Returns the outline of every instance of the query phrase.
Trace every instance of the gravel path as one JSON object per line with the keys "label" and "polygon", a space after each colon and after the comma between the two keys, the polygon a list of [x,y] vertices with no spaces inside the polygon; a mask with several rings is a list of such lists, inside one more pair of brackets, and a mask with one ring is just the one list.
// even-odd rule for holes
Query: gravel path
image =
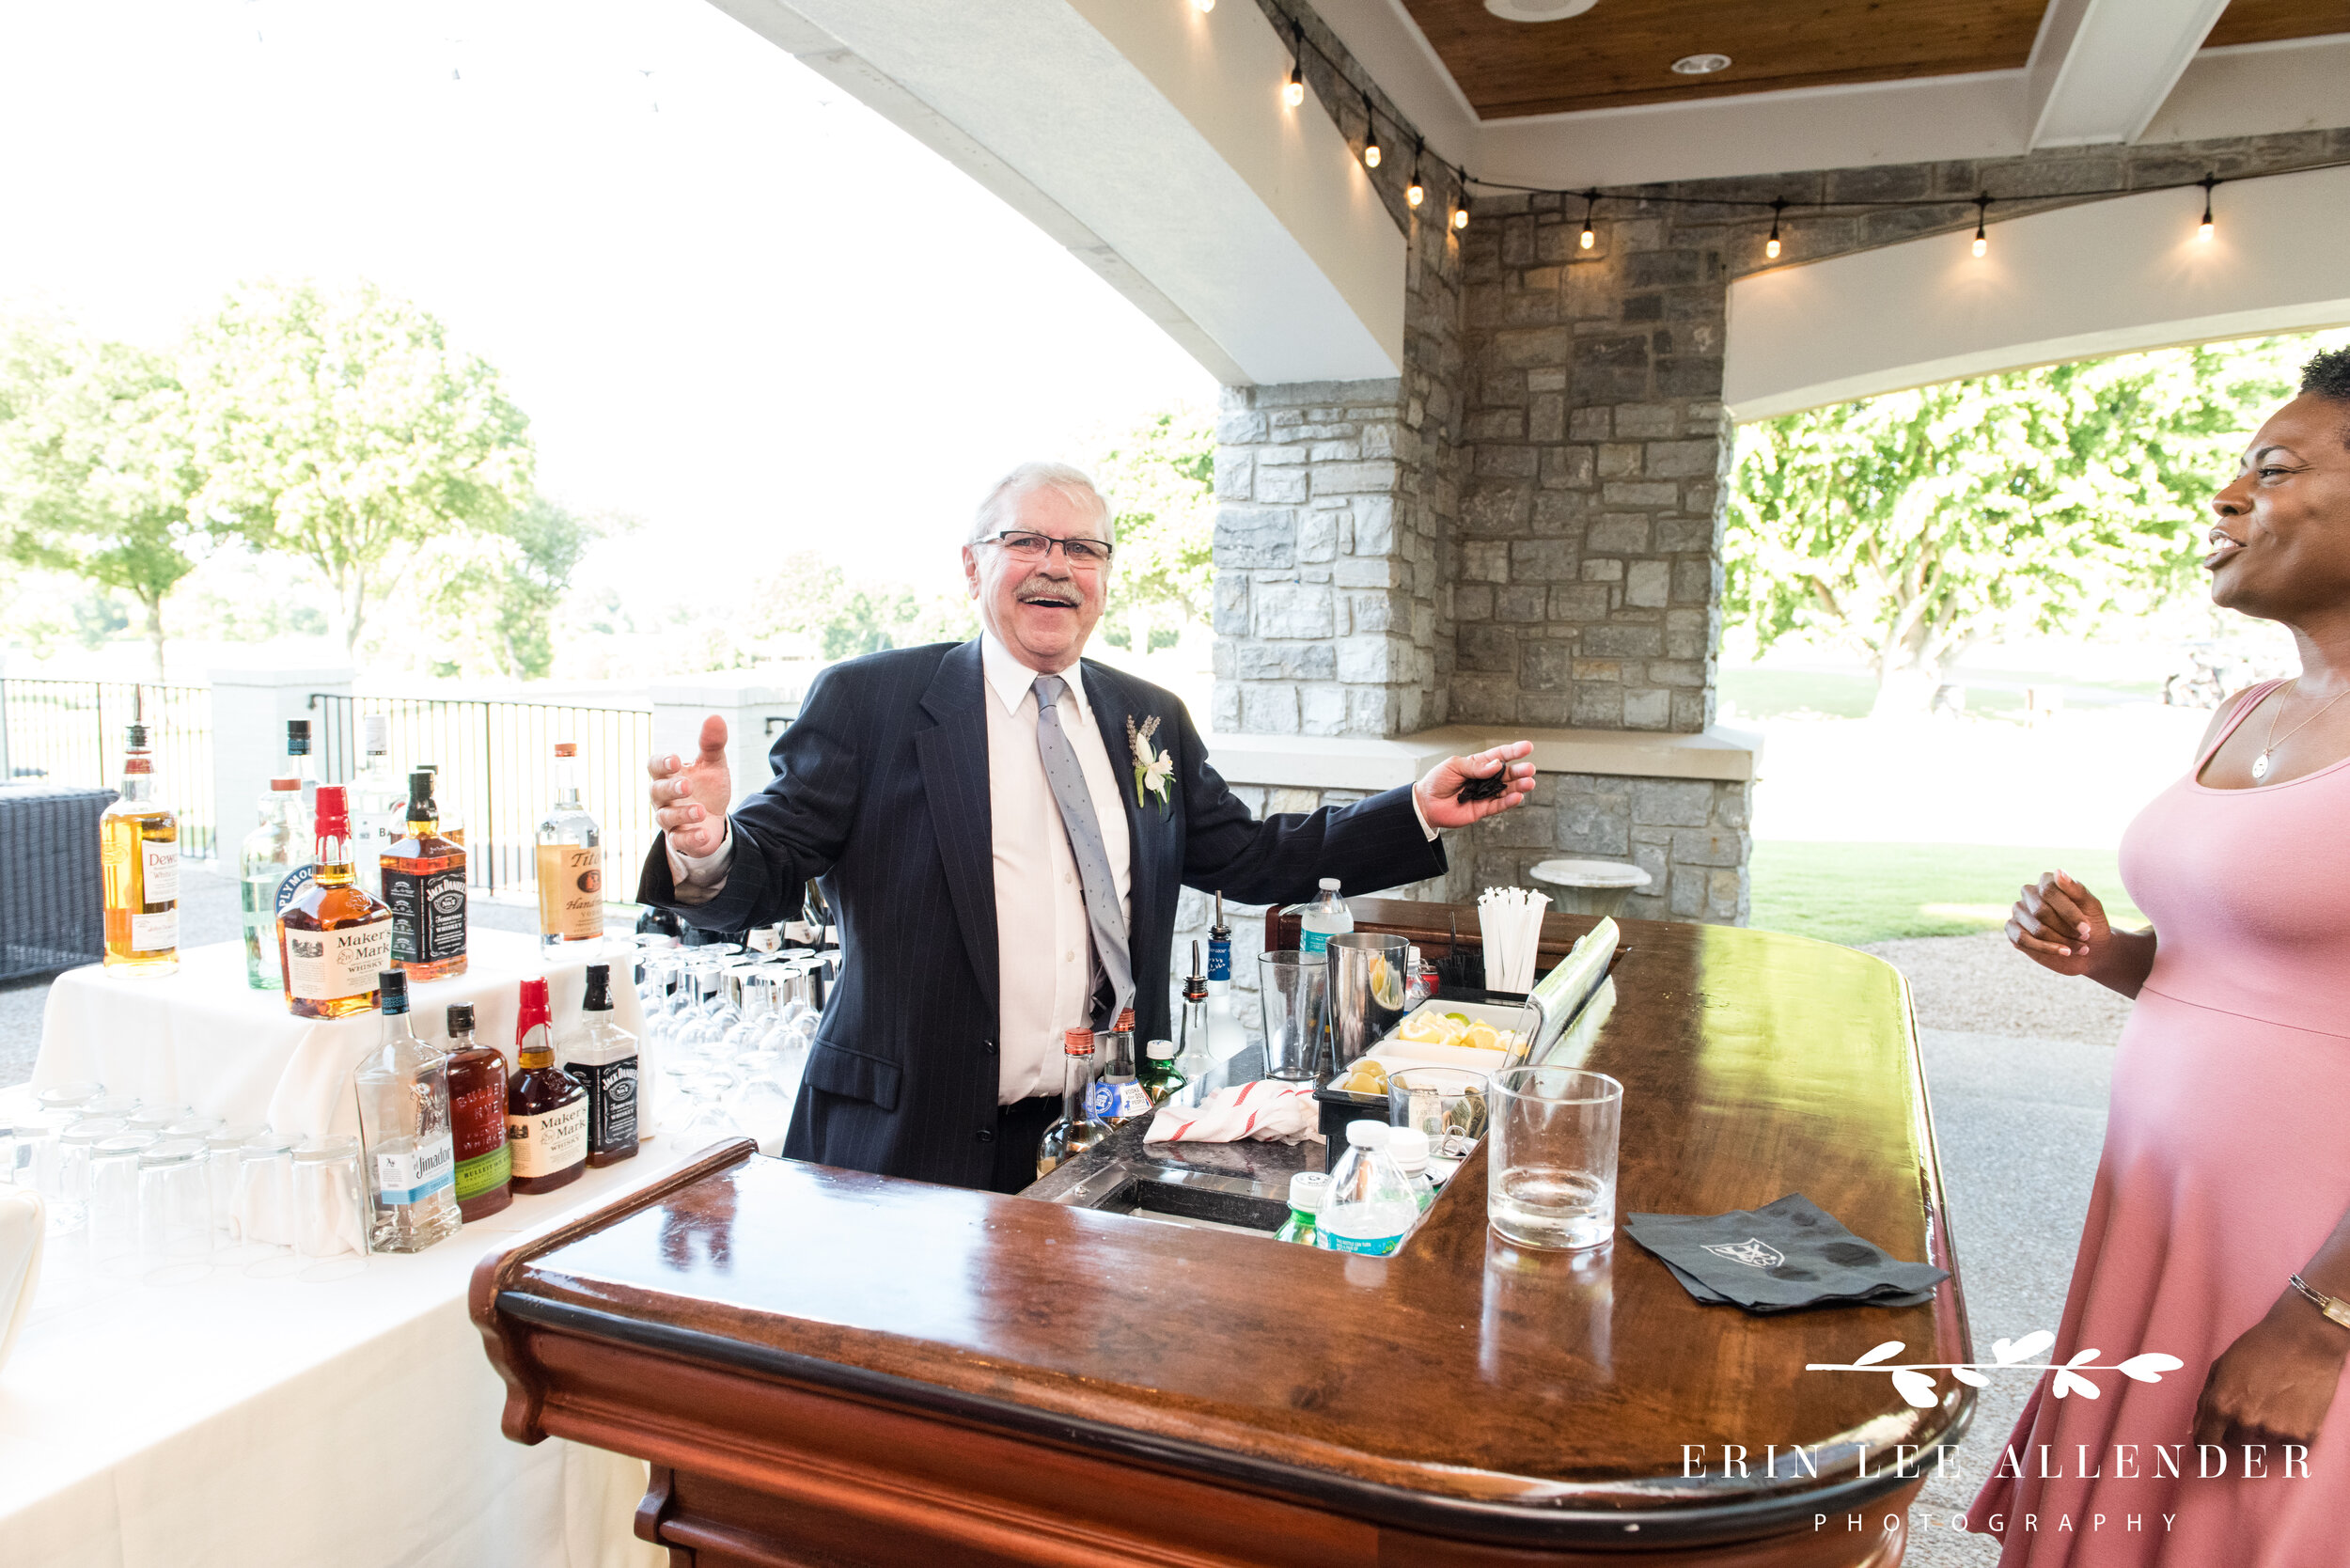
{"label": "gravel path", "polygon": [[2053,974],[2016,952],[1999,933],[1976,935],[1905,939],[1874,944],[1862,949],[1892,962],[1911,981],[1919,1027],[2010,1036],[2063,1040],[2110,1046],[2115,1043],[2131,1007],[2130,1001],[2088,980]]}

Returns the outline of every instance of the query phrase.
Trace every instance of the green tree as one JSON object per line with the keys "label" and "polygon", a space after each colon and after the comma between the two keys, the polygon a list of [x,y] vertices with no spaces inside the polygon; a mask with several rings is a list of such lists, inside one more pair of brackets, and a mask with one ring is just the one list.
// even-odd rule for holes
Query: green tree
{"label": "green tree", "polygon": [[1752,424],[1742,431],[1727,550],[1726,616],[1750,626],[1761,647],[1796,630],[1825,634],[1866,653],[1879,676],[1877,712],[1922,709],[1950,663],[1992,634],[2079,629],[2102,614],[2172,592],[2193,575],[2203,509],[2264,405],[2290,390],[2288,344],[2202,347],[2071,364],[1901,392]]}
{"label": "green tree", "polygon": [[1094,478],[1115,510],[1116,564],[1104,618],[1126,622],[1138,652],[1148,651],[1150,628],[1161,616],[1177,623],[1208,621],[1213,612],[1213,487],[1215,445],[1212,418],[1201,410],[1184,407],[1156,413],[1105,445],[1090,464]]}
{"label": "green tree", "polygon": [[69,572],[102,588],[128,592],[140,607],[158,681],[165,678],[164,601],[195,566],[205,528],[189,505],[197,484],[187,399],[168,361],[128,345],[75,341],[21,323],[0,344],[0,551],[22,564]]}
{"label": "green tree", "polygon": [[426,311],[367,285],[331,295],[307,283],[243,287],[191,337],[186,370],[205,480],[197,505],[258,548],[282,551],[306,560],[336,591],[337,630],[355,655],[370,602],[392,567],[427,541],[466,530],[494,536],[529,495],[534,461],[526,416],[504,393],[497,372],[484,360],[449,345],[444,326]]}
{"label": "green tree", "polygon": [[755,596],[760,620],[754,635],[760,637],[787,636],[807,642],[828,662],[894,648],[945,640],[961,641],[977,635],[977,620],[967,603],[928,600],[910,589],[867,582],[851,582],[839,567],[810,552],[789,557],[760,586]]}

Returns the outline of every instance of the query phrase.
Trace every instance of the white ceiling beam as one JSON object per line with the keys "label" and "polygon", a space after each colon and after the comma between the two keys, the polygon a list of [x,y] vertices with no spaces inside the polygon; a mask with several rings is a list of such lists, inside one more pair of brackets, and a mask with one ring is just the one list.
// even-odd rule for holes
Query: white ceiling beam
{"label": "white ceiling beam", "polygon": [[2026,70],[2029,148],[2132,142],[2138,138],[2170,94],[2227,5],[2227,0],[2051,0]]}

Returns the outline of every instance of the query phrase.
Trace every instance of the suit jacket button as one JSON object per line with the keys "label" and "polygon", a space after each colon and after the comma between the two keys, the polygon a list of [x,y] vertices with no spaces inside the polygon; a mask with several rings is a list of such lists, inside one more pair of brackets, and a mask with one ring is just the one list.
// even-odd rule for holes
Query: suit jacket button
{"label": "suit jacket button", "polygon": [[985,1054],[993,1055],[996,1053],[997,1047],[995,1042],[990,1040],[983,1042],[983,1050]]}
{"label": "suit jacket button", "polygon": [[989,1143],[994,1141],[995,1135],[993,1129],[981,1128],[977,1131],[977,1140],[982,1143]]}

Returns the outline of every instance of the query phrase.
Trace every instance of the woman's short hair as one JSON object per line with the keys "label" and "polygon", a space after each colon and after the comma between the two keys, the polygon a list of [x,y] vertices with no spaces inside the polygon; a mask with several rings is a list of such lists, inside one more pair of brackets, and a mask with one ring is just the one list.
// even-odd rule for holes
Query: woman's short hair
{"label": "woman's short hair", "polygon": [[2311,358],[2303,368],[2299,390],[2305,394],[2311,394],[2332,400],[2350,401],[2350,346],[2323,352]]}
{"label": "woman's short hair", "polygon": [[1105,541],[1115,543],[1111,510],[1087,473],[1068,464],[1046,462],[1027,462],[1017,466],[998,481],[979,506],[967,542],[974,545],[992,539],[1010,525],[1023,497],[1037,491],[1050,489],[1062,494],[1093,521]]}

